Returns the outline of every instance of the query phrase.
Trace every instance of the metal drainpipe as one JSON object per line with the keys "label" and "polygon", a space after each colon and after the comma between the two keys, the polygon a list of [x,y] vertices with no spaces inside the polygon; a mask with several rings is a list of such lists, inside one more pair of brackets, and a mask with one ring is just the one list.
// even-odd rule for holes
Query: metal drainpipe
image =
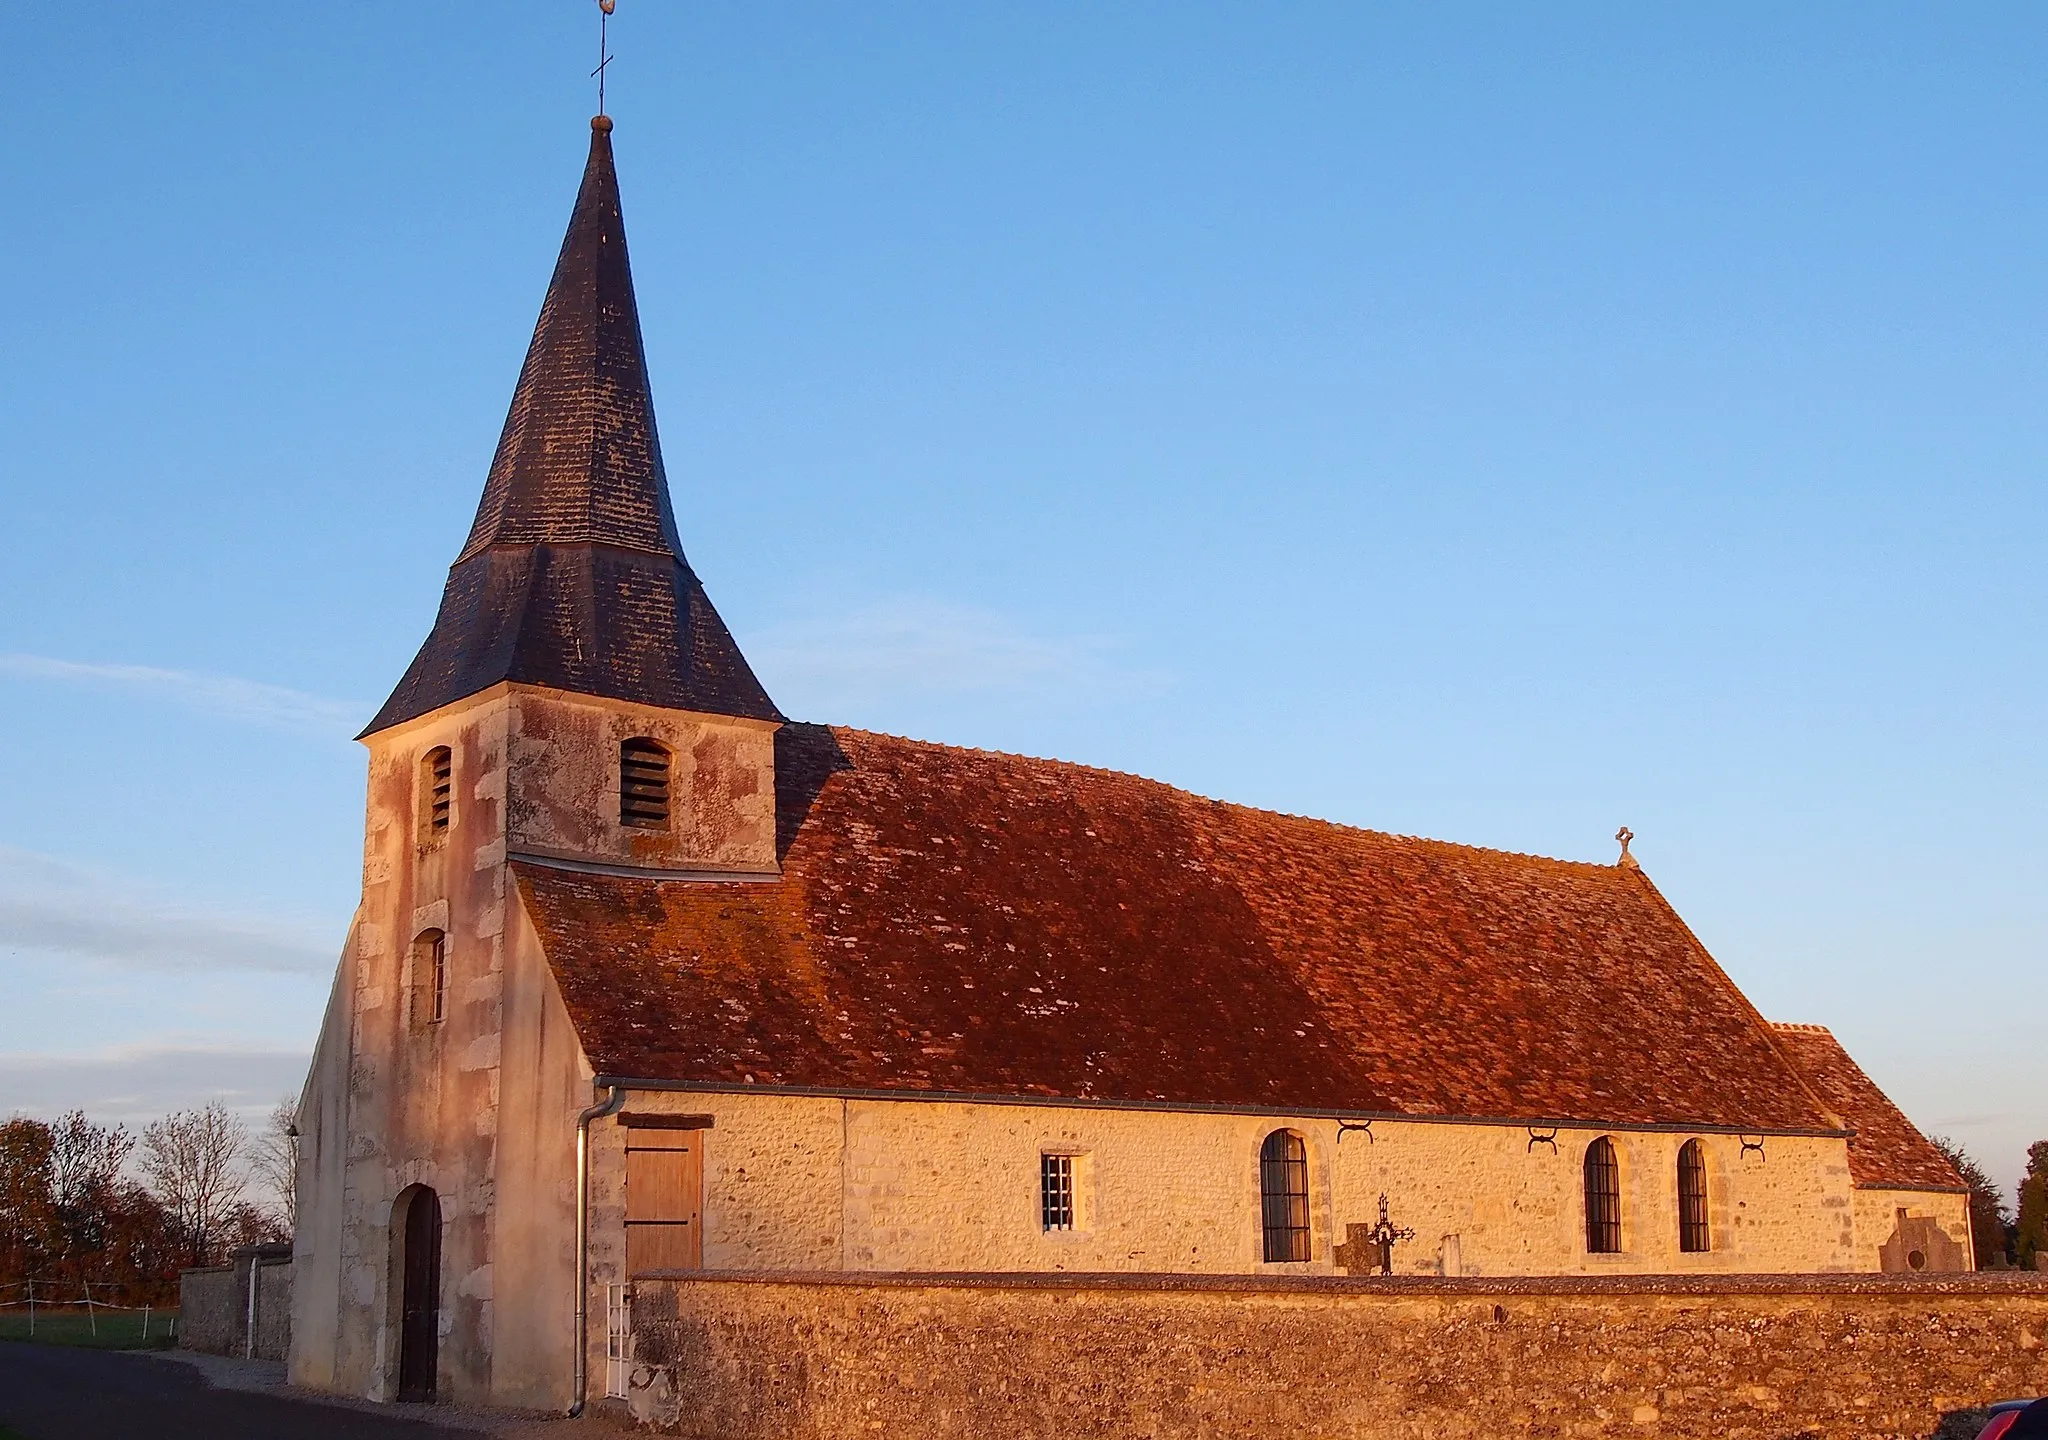
{"label": "metal drainpipe", "polygon": [[249,1278],[247,1300],[245,1358],[254,1359],[256,1331],[258,1270],[260,1262],[258,1253],[253,1251],[249,1258]]}
{"label": "metal drainpipe", "polygon": [[572,1387],[572,1403],[567,1413],[570,1418],[579,1417],[585,1408],[587,1392],[589,1261],[588,1192],[589,1162],[588,1138],[590,1124],[595,1120],[615,1114],[625,1101],[627,1091],[619,1084],[610,1084],[607,1099],[580,1111],[577,1121],[576,1152],[575,1241],[576,1247],[575,1344]]}

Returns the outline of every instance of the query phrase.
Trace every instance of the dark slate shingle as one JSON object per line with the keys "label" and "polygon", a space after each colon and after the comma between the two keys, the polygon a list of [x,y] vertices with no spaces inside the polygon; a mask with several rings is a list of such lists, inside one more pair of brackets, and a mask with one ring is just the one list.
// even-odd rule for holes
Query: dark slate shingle
{"label": "dark slate shingle", "polygon": [[573,215],[521,373],[470,536],[451,571],[431,635],[364,735],[385,729],[507,680],[665,707],[765,719],[780,718],[683,556],[663,468],[625,240],[608,120],[599,117]]}

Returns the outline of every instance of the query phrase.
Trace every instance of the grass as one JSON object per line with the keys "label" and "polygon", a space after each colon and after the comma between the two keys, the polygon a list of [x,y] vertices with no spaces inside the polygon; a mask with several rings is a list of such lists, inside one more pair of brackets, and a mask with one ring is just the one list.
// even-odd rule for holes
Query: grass
{"label": "grass", "polygon": [[[0,1313],[0,1341],[15,1341],[109,1349],[168,1348],[174,1343],[169,1329],[175,1310],[155,1310],[149,1314],[147,1339],[142,1333],[143,1317],[138,1311],[103,1311],[89,1317],[82,1311],[48,1311],[37,1309],[32,1336],[26,1307],[10,1307]],[[9,1440],[5,1431],[0,1429],[0,1440]]]}

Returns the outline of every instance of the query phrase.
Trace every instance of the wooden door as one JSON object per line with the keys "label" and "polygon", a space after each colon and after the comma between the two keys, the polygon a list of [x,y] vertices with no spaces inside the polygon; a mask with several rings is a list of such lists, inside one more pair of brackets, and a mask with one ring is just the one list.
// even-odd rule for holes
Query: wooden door
{"label": "wooden door", "polygon": [[702,1130],[636,1129],[627,1130],[626,1223],[628,1277],[637,1277],[652,1272],[701,1268]]}
{"label": "wooden door", "polygon": [[403,1401],[431,1401],[435,1396],[438,1362],[438,1316],[441,1219],[438,1198],[433,1190],[421,1186],[413,1192],[404,1215],[398,1398]]}

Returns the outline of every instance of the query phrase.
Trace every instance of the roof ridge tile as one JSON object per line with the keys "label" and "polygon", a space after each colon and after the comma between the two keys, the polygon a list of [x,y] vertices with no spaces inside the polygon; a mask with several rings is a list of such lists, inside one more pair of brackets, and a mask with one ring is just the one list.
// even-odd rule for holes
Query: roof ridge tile
{"label": "roof ridge tile", "polygon": [[1492,856],[1605,874],[1621,874],[1622,867],[1606,862],[1579,860],[1356,825],[1319,816],[1254,805],[1210,795],[1136,772],[1077,761],[915,737],[828,723],[823,726],[835,734],[862,737],[952,754],[973,755],[1020,762],[1051,769],[1137,783],[1198,804],[1220,807],[1248,815],[1280,819],[1306,825],[1326,827],[1339,832],[1443,848],[1460,854]]}

